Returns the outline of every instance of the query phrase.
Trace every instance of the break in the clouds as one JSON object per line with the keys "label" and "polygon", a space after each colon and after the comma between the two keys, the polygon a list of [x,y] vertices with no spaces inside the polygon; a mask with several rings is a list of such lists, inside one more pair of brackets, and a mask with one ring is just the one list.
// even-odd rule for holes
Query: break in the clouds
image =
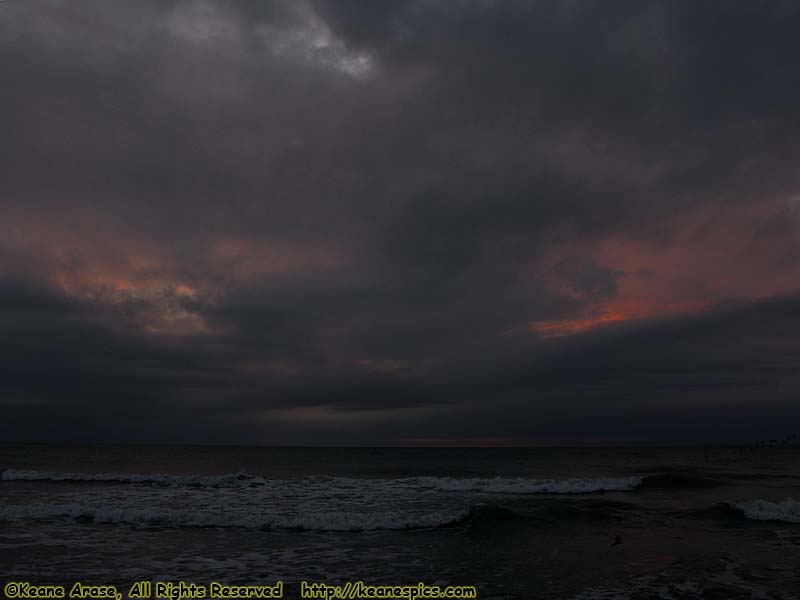
{"label": "break in the clouds", "polygon": [[800,8],[793,2],[521,2],[191,1],[7,0],[0,4],[0,439],[364,444],[742,442],[785,434],[800,417],[800,173],[798,169],[800,84]]}

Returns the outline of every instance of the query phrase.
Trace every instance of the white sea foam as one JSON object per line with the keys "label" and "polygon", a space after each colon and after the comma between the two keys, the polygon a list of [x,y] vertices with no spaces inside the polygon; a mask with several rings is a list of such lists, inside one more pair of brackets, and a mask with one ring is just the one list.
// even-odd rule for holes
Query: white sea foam
{"label": "white sea foam", "polygon": [[251,487],[267,485],[265,479],[240,472],[215,476],[153,474],[149,475],[109,473],[79,473],[8,469],[0,473],[0,480],[9,481],[36,481],[122,483],[145,484],[169,486],[206,487]]}
{"label": "white sea foam", "polygon": [[342,477],[322,478],[311,478],[303,480],[270,480],[240,472],[216,476],[174,475],[153,474],[149,475],[106,473],[95,474],[8,469],[0,473],[0,479],[7,481],[95,482],[104,483],[143,484],[173,487],[221,488],[280,487],[303,485],[306,490],[317,489],[347,490],[368,487],[385,492],[421,489],[428,489],[451,492],[475,492],[501,494],[582,494],[606,491],[628,491],[636,489],[643,481],[641,477],[546,479],[494,477],[489,478],[417,477],[393,479],[358,479]]}
{"label": "white sea foam", "polygon": [[97,507],[83,504],[40,504],[36,505],[13,505],[0,507],[0,520],[37,520],[66,519],[92,521],[98,523],[130,525],[136,527],[213,527],[305,531],[354,531],[392,530],[441,527],[463,521],[471,515],[470,507],[462,507],[458,509],[418,513],[393,511],[371,512],[312,512],[300,515],[281,515],[249,511]]}
{"label": "white sea foam", "polygon": [[750,519],[764,521],[780,521],[790,523],[800,523],[800,502],[788,497],[787,499],[781,502],[776,502],[760,499],[729,503],[730,505]]}
{"label": "white sea foam", "polygon": [[549,479],[503,478],[469,478],[461,479],[446,477],[422,477],[417,480],[423,485],[445,491],[480,492],[502,494],[582,494],[606,491],[630,491],[641,485],[643,479],[639,477],[570,479],[559,480]]}

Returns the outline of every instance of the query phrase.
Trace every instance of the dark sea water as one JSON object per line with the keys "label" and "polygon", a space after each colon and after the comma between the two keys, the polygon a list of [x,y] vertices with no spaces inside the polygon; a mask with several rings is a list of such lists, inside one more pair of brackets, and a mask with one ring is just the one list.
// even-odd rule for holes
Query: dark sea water
{"label": "dark sea water", "polygon": [[40,583],[114,583],[124,591],[134,580],[257,583],[285,582],[286,597],[298,597],[299,580],[333,583],[361,580],[370,584],[476,585],[479,598],[608,599],[647,598],[678,599],[800,599],[800,448],[579,449],[378,449],[0,445],[0,583],[19,579]]}

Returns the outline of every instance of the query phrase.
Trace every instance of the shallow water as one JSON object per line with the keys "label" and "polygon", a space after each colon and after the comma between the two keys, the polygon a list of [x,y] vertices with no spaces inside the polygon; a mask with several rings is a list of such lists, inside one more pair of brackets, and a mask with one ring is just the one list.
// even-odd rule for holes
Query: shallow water
{"label": "shallow water", "polygon": [[251,584],[285,581],[287,597],[297,597],[300,579],[335,583],[358,579],[373,584],[436,584],[477,585],[480,598],[800,598],[800,479],[800,449],[289,449],[218,447],[33,446],[0,446],[0,572],[4,578],[42,583],[114,583],[124,590],[135,580],[219,582]]}

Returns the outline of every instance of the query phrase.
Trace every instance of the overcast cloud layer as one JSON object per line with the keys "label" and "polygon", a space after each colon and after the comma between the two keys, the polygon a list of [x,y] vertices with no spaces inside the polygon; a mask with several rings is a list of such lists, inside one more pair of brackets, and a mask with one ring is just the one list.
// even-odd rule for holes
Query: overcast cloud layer
{"label": "overcast cloud layer", "polygon": [[606,1],[291,1],[5,0],[0,12],[0,441],[140,441],[284,444],[446,444],[743,443],[790,434],[800,419],[800,103],[800,6],[796,2]]}

